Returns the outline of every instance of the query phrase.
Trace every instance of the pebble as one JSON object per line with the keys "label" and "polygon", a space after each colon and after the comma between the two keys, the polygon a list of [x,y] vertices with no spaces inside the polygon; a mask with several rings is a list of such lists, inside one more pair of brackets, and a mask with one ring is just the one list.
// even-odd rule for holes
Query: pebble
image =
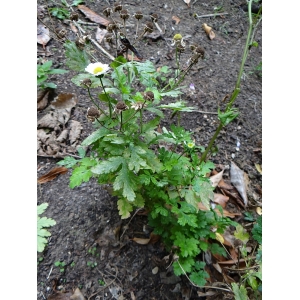
{"label": "pebble", "polygon": [[235,154],[233,153],[232,152],[231,156],[234,160],[235,157]]}
{"label": "pebble", "polygon": [[152,274],[155,274],[153,275],[157,274],[159,269],[157,268],[159,267],[156,267],[152,269]]}

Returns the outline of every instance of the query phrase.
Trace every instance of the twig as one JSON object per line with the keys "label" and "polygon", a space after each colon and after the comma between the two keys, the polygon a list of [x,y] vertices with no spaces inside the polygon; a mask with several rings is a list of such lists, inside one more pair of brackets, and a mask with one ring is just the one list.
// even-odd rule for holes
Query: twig
{"label": "twig", "polygon": [[241,269],[235,269],[227,267],[223,267],[226,269],[232,271],[246,271],[251,269],[255,269],[259,267],[259,265],[256,265],[254,266]]}
{"label": "twig", "polygon": [[54,266],[52,266],[49,273],[47,277],[48,280],[49,278],[49,277],[52,271],[53,267]]}
{"label": "twig", "polygon": [[100,24],[94,23],[86,22],[79,20],[77,22],[80,24],[91,26],[97,26]]}
{"label": "twig", "polygon": [[127,226],[127,228],[125,228],[120,238],[120,241],[126,231],[127,230],[128,226],[132,220],[135,215],[138,214],[136,213],[142,209],[143,208],[138,208],[140,209],[137,209],[133,216],[132,216],[130,220],[126,226]]}
{"label": "twig", "polygon": [[196,12],[195,14],[196,18],[211,17],[225,15],[229,13],[220,13],[210,14],[198,16]]}
{"label": "twig", "polygon": [[57,155],[44,155],[38,154],[36,155],[40,157],[55,158],[63,158],[67,156],[72,156],[72,157],[80,159],[81,157],[76,155],[70,154],[69,153],[63,154],[58,153]]}
{"label": "twig", "polygon": [[211,112],[201,111],[194,110],[196,111],[192,111],[195,112],[209,114],[213,114],[217,115],[219,113],[215,112]]}
{"label": "twig", "polygon": [[[92,38],[90,39],[93,44],[104,53],[112,60],[116,59],[111,55],[104,49],[93,39]],[[81,32],[85,34],[86,33],[80,26],[77,22],[73,20],[73,23],[78,27]]]}
{"label": "twig", "polygon": [[157,28],[160,32],[161,33],[163,33],[162,29],[160,27],[157,23],[158,22],[153,22]]}
{"label": "twig", "polygon": [[210,286],[202,286],[202,287],[195,284],[191,281],[186,273],[179,262],[179,260],[177,260],[177,262],[185,275],[191,284],[194,286],[203,289],[201,288],[207,289],[209,288],[222,290],[225,291],[232,293],[233,293],[233,291],[228,289],[218,287]]}
{"label": "twig", "polygon": [[[116,272],[115,276],[113,280],[107,284],[105,280],[106,286],[102,288],[96,292],[91,295],[88,299],[89,300],[90,300],[90,298],[96,295],[107,288],[107,287],[113,283],[117,278],[118,273],[118,269],[115,265],[116,271]],[[102,271],[101,273],[97,268],[98,272],[100,272],[102,275]]]}

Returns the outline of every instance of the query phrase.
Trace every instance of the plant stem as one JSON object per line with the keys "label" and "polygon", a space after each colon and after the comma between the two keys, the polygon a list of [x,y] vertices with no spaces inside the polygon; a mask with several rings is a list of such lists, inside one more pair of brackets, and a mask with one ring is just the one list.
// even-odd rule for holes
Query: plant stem
{"label": "plant stem", "polygon": [[140,111],[140,134],[142,134],[142,126],[143,128],[142,124],[143,125],[142,119],[143,117],[143,113],[141,108]]}
{"label": "plant stem", "polygon": [[111,119],[112,115],[112,107],[111,103],[110,98],[107,94],[102,81],[101,74],[99,77],[101,85],[104,91],[106,97],[108,101],[109,107],[109,116]]}
{"label": "plant stem", "polygon": [[[253,29],[252,15],[251,10],[252,0],[250,0],[248,4],[248,10],[249,22],[248,33],[245,45],[242,59],[240,67],[239,72],[234,91],[233,92],[226,107],[225,112],[230,110],[232,106],[240,91],[240,87],[241,79],[244,69],[245,62],[246,62],[249,51],[249,44],[251,37]],[[200,162],[202,162],[205,160],[208,153],[211,149],[216,139],[223,127],[221,121],[214,135],[210,141],[208,146],[202,155],[201,158]]]}
{"label": "plant stem", "polygon": [[122,112],[121,110],[120,117],[120,131],[122,131],[122,120],[123,120],[122,116]]}
{"label": "plant stem", "polygon": [[97,108],[102,113],[106,116],[107,116],[105,112],[95,103],[97,102],[94,102],[92,95],[91,95],[89,87],[87,87],[88,93],[90,98],[93,103]]}

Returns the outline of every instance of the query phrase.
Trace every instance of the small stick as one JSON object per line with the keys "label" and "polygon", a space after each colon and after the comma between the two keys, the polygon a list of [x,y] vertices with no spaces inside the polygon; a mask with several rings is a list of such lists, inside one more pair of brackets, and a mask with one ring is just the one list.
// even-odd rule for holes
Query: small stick
{"label": "small stick", "polygon": [[126,231],[127,230],[128,226],[132,220],[133,218],[137,213],[137,212],[141,210],[143,208],[138,208],[140,209],[137,209],[133,216],[132,216],[130,220],[126,226],[127,226],[127,229],[126,227],[122,234],[120,238],[120,241]]}
{"label": "small stick", "polygon": [[226,15],[229,13],[220,13],[210,14],[198,16],[197,12],[196,14],[195,12],[196,18],[212,17],[217,16]]}
{"label": "small stick", "polygon": [[161,29],[157,23],[158,22],[153,22],[157,28],[160,32],[161,33],[163,33],[162,29]]}
{"label": "small stick", "polygon": [[52,271],[53,267],[54,266],[52,266],[49,273],[47,277],[48,280],[49,278],[49,277]]}
{"label": "small stick", "polygon": [[80,24],[91,26],[97,26],[100,24],[94,23],[86,22],[79,20],[80,21],[76,21]]}
{"label": "small stick", "polygon": [[[116,59],[111,55],[104,49],[93,39],[92,38],[90,39],[93,44],[104,53],[112,60]],[[81,32],[85,34],[86,33],[80,26],[77,22],[73,20],[73,23],[78,27]]]}

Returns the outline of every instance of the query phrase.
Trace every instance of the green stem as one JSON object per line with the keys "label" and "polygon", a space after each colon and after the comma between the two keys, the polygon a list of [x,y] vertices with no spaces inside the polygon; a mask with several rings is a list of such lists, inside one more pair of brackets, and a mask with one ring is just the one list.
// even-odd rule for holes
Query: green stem
{"label": "green stem", "polygon": [[143,114],[142,109],[140,109],[140,134],[142,134],[143,127],[142,129],[143,125],[142,127],[143,124],[142,122]]}
{"label": "green stem", "polygon": [[111,119],[112,115],[112,107],[111,103],[110,98],[106,92],[106,91],[103,84],[102,80],[101,75],[99,77],[101,85],[104,91],[106,97],[108,101],[109,107],[109,116]]}
{"label": "green stem", "polygon": [[90,92],[89,86],[88,88],[87,86],[88,93],[90,98],[93,103],[97,108],[102,113],[106,116],[107,116],[105,112],[98,106],[96,102],[94,102],[94,100]]}
{"label": "green stem", "polygon": [[[234,91],[233,92],[225,109],[225,111],[229,111],[231,108],[240,91],[240,87],[241,79],[244,69],[245,62],[246,62],[249,51],[249,44],[251,37],[253,29],[252,15],[251,10],[252,0],[250,0],[248,4],[248,12],[249,22],[248,33],[244,49],[242,60],[240,67],[239,72]],[[208,146],[207,147],[203,154],[202,154],[200,162],[202,162],[206,160],[207,155],[211,149],[217,137],[224,126],[223,126],[221,122],[220,123],[214,135],[211,139]]]}
{"label": "green stem", "polygon": [[120,117],[120,131],[122,131],[122,123],[123,119],[122,116],[122,112],[121,110]]}

